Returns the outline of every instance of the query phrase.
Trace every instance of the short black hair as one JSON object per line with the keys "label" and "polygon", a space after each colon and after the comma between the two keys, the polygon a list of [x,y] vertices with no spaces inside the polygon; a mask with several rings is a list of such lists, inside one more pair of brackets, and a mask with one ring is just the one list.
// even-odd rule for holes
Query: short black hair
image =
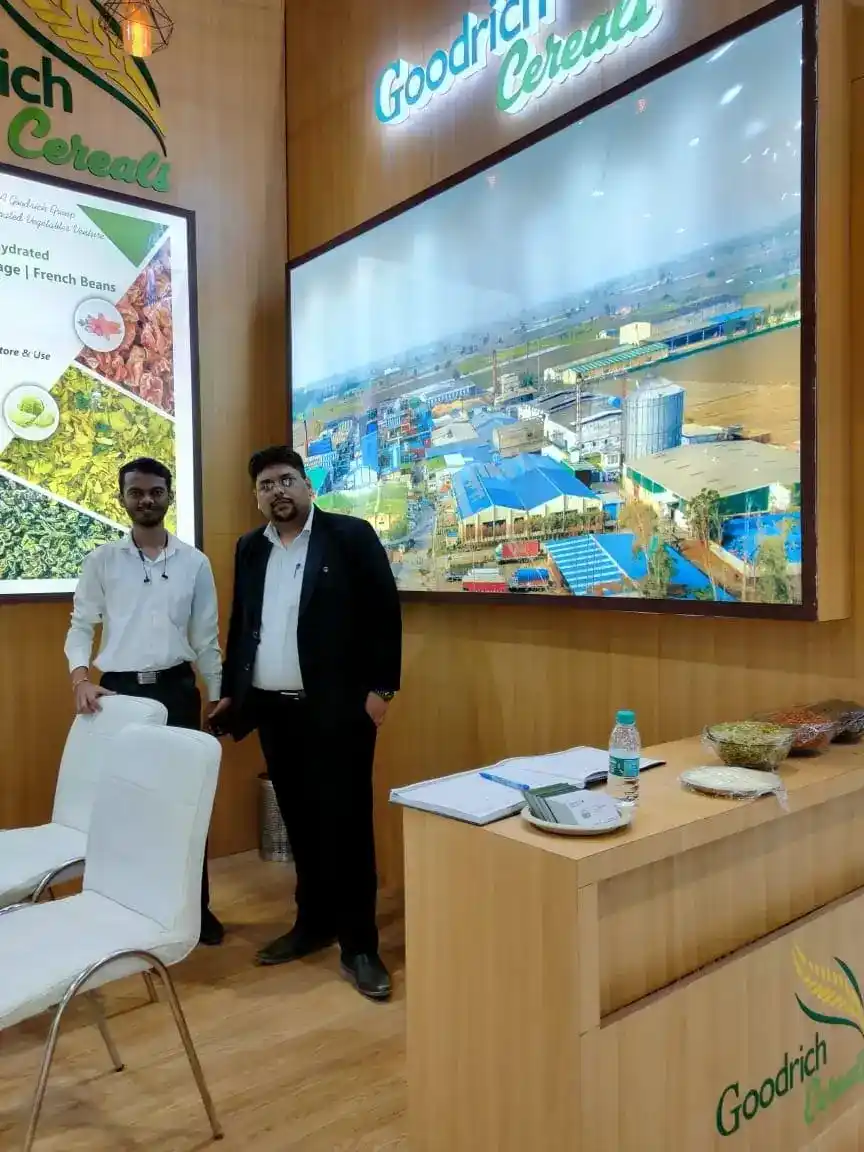
{"label": "short black hair", "polygon": [[119,469],[119,487],[122,494],[125,490],[125,482],[128,475],[134,472],[138,472],[144,475],[157,477],[164,481],[168,492],[172,490],[173,479],[171,471],[161,462],[153,458],[141,457],[126,463]]}
{"label": "short black hair", "polygon": [[250,459],[248,469],[250,477],[254,483],[263,471],[271,467],[282,465],[291,467],[306,479],[305,465],[301,456],[287,445],[279,445],[266,448],[255,453]]}

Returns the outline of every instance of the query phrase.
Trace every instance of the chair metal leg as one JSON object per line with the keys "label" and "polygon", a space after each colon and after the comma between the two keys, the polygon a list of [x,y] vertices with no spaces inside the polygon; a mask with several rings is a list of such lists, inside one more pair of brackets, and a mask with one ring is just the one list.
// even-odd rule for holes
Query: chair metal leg
{"label": "chair metal leg", "polygon": [[125,1068],[110,1032],[102,999],[99,991],[93,991],[89,996],[99,1030],[113,1064],[116,1072],[122,1072]]}
{"label": "chair metal leg", "polygon": [[158,1003],[158,992],[151,973],[148,971],[142,974],[143,979],[148,993],[149,1001],[151,1004]]}
{"label": "chair metal leg", "polygon": [[64,1013],[74,994],[71,988],[55,1010],[49,1032],[38,1077],[23,1148],[23,1152],[30,1152],[34,1141],[37,1127],[43,1104],[49,1076],[59,1034],[60,1027]]}
{"label": "chair metal leg", "polygon": [[221,1140],[224,1134],[216,1114],[214,1106],[192,1038],[169,971],[158,959],[154,957],[154,967],[159,974],[179,1033],[205,1109],[209,1120],[214,1140]]}
{"label": "chair metal leg", "polygon": [[[77,976],[65,993],[54,1014],[48,1036],[30,1114],[23,1152],[31,1152],[40,1115],[63,1016],[70,1002],[104,968],[121,961],[133,959],[144,961],[148,966],[147,974],[154,970],[160,977],[207,1115],[209,1120],[214,1140],[220,1140],[223,1135],[194,1045],[168,969],[159,958],[152,953],[141,950],[124,950],[109,954],[91,965]],[[100,1016],[100,1029],[116,1067],[121,1066],[118,1055],[105,1025],[104,1016]]]}

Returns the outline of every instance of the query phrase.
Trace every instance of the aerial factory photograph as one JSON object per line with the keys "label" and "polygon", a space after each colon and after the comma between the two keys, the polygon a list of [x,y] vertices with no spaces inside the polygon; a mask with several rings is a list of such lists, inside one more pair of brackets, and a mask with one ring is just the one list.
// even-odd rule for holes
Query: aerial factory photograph
{"label": "aerial factory photograph", "polygon": [[291,269],[292,416],[295,447],[305,455],[319,506],[368,519],[385,545],[400,588],[412,591],[792,604],[801,602],[801,346],[802,42],[800,9],[772,21]]}

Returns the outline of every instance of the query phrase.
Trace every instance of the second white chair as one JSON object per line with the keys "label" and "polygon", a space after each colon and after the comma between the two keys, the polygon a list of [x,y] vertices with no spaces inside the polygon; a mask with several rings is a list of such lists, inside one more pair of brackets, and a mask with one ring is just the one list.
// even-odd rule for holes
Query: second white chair
{"label": "second white chair", "polygon": [[[73,997],[130,974],[151,971],[160,976],[216,1139],[223,1135],[168,970],[196,947],[200,931],[200,877],[221,758],[220,742],[205,733],[132,725],[113,737],[110,760],[100,779],[90,826],[83,892],[60,901],[19,905],[0,911],[0,956],[4,957],[0,985],[0,1031],[56,1005],[31,1110],[24,1150],[32,1146],[63,1016]],[[99,1026],[117,1072],[123,1069],[98,1001],[94,1000]]]}
{"label": "second white chair", "polygon": [[0,908],[28,899],[36,901],[51,885],[80,877],[83,872],[90,818],[99,779],[111,752],[111,738],[130,724],[165,726],[168,713],[161,703],[141,698],[113,696],[103,698],[101,711],[92,716],[78,716],[71,727],[60,764],[51,822],[42,825],[0,831]]}

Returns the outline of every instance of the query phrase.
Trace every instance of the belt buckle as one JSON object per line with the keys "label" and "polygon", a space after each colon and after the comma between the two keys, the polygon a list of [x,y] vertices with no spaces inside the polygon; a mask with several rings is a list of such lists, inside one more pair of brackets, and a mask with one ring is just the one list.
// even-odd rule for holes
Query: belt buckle
{"label": "belt buckle", "polygon": [[137,673],[137,683],[141,686],[150,686],[155,685],[158,681],[158,672],[154,671],[147,672],[141,672]]}

